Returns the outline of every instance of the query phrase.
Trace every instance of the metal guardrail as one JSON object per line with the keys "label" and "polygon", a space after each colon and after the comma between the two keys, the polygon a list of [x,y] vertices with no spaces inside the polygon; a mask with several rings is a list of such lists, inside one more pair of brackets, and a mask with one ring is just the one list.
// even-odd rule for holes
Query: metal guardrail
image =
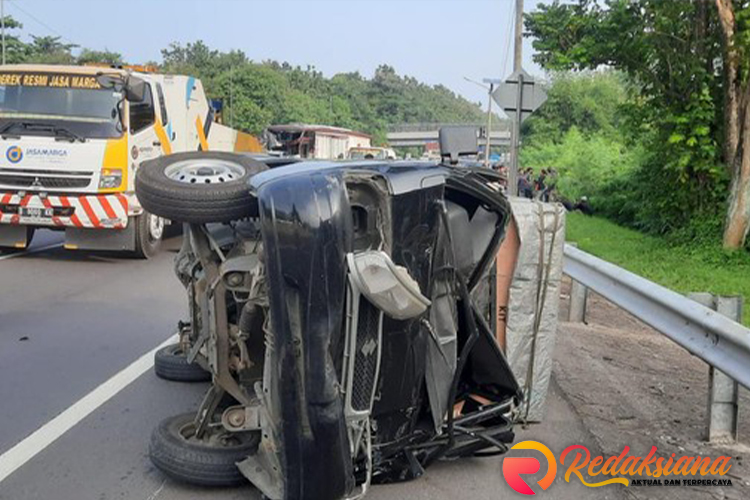
{"label": "metal guardrail", "polygon": [[565,244],[563,272],[576,281],[632,314],[706,362],[720,370],[744,386],[750,389],[750,329],[684,296],[571,246]]}

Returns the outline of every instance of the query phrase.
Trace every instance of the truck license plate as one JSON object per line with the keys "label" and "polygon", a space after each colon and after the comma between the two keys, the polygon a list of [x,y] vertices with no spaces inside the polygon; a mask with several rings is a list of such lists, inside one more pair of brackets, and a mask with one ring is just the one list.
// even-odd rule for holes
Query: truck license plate
{"label": "truck license plate", "polygon": [[19,213],[20,217],[37,219],[50,218],[53,216],[53,208],[29,207],[19,207]]}

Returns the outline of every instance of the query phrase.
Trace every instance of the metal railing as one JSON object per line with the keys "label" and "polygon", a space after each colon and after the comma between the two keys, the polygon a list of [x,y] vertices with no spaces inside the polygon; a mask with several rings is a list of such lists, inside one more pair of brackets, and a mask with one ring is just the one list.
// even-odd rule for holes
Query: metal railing
{"label": "metal railing", "polygon": [[[700,303],[578,249],[570,244],[565,244],[563,271],[574,280],[571,295],[570,320],[582,321],[585,314],[587,289],[590,289],[631,314],[747,388],[750,388],[750,329]],[[729,404],[727,412],[734,413],[734,424],[725,424],[734,428],[719,429],[724,437],[736,436],[736,411],[737,401],[720,401]],[[715,394],[715,388],[712,384],[711,395]],[[709,422],[709,437],[713,425]],[[713,403],[709,411],[714,414]]]}

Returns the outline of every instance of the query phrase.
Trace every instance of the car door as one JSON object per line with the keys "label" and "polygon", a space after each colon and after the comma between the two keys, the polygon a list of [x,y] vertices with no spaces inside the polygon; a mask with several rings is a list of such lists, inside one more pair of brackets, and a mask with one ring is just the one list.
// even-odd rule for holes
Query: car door
{"label": "car door", "polygon": [[155,126],[157,118],[157,112],[155,104],[155,93],[151,83],[145,85],[144,97],[141,102],[129,102],[129,113],[131,141],[131,157],[136,167],[142,162],[156,157],[162,155],[162,146],[156,131]]}

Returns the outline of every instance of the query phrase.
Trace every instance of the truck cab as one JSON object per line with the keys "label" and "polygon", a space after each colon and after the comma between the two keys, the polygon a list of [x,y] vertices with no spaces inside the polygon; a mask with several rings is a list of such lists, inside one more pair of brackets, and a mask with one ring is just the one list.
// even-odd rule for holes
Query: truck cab
{"label": "truck cab", "polygon": [[212,109],[199,80],[190,76],[164,75],[149,72],[142,68],[109,68],[81,66],[35,65],[0,65],[0,248],[26,248],[35,229],[42,228],[65,231],[65,249],[79,249],[127,251],[148,258],[158,251],[166,221],[144,211],[134,193],[134,180],[140,164],[147,160],[181,151],[207,150],[260,152],[263,148],[254,137],[214,122]]}

